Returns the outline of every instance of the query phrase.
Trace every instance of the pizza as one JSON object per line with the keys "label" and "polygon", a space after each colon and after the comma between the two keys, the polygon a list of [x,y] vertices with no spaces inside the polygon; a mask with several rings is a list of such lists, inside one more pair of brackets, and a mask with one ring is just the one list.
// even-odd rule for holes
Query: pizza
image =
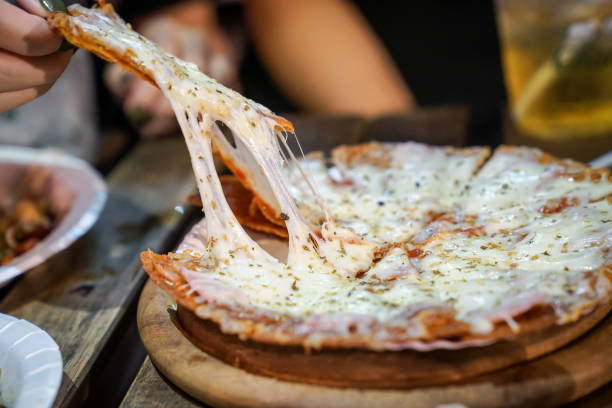
{"label": "pizza", "polygon": [[[141,253],[141,261],[149,276],[178,303],[200,317],[217,323],[222,331],[256,341],[313,348],[363,348],[379,350],[454,348],[484,344],[521,333],[574,321],[610,301],[612,262],[612,178],[609,171],[555,158],[533,148],[502,146],[491,154],[487,148],[434,147],[415,143],[373,143],[336,147],[329,159],[316,152],[297,158],[285,142],[293,128],[291,123],[201,73],[197,67],[170,55],[134,31],[107,5],[89,9],[74,5],[68,14],[56,13],[48,19],[70,41],[128,69],[157,85],[172,103],[189,151],[205,217],[187,236],[177,251],[167,254]],[[287,257],[273,257],[248,233],[247,226],[287,238]],[[236,178],[220,180],[213,164],[212,143]]]}

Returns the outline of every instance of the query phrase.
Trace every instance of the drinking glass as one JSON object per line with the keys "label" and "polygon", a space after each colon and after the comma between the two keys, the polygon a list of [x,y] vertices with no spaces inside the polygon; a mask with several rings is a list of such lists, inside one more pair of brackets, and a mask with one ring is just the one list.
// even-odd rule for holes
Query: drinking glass
{"label": "drinking glass", "polygon": [[510,115],[517,128],[532,144],[549,146],[554,151],[565,150],[567,155],[576,157],[587,151],[591,157],[612,149],[612,0],[496,0],[497,17],[505,79],[509,102]]}

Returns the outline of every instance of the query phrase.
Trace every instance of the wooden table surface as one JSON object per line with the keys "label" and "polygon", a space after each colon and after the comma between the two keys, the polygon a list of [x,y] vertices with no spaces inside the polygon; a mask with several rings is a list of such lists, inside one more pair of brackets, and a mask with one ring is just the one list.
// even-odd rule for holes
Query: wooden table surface
{"label": "wooden table surface", "polygon": [[133,312],[126,314],[137,297],[146,279],[137,254],[148,247],[162,250],[177,239],[177,234],[189,217],[188,213],[181,213],[175,210],[195,188],[186,151],[180,139],[138,145],[108,176],[108,200],[99,220],[92,230],[71,247],[46,263],[22,276],[9,290],[0,303],[0,311],[32,322],[48,332],[58,342],[64,361],[64,373],[60,390],[55,403],[56,407],[79,406],[87,400],[95,382],[126,327],[126,320],[134,320]]}
{"label": "wooden table surface", "polygon": [[[179,241],[188,225],[198,218],[197,211],[185,204],[185,198],[195,189],[188,154],[180,136],[169,139],[140,143],[110,171],[107,178],[109,197],[101,217],[92,230],[67,250],[26,274],[0,292],[0,312],[27,319],[50,333],[60,347],[64,361],[64,376],[54,407],[198,407],[203,406],[166,381],[155,368],[144,351],[136,330],[135,309],[139,294],[147,278],[141,267],[138,257],[139,252],[147,248],[160,252],[171,250]],[[392,116],[371,123],[359,118],[292,117],[304,150],[328,149],[338,144],[376,139],[393,141],[404,140],[429,141],[436,144],[465,145],[469,118],[467,111],[460,107],[444,107],[421,111],[409,116]],[[579,407],[612,406],[612,385],[576,403]]]}

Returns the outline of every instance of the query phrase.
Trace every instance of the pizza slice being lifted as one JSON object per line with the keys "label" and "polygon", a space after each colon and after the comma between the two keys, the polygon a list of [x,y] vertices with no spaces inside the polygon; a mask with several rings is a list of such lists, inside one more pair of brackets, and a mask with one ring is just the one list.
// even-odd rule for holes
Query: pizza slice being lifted
{"label": "pizza slice being lifted", "polygon": [[[340,146],[332,154],[332,167],[320,153],[296,159],[286,145],[285,133],[294,131],[291,123],[206,76],[194,65],[171,56],[135,32],[116,15],[110,5],[90,9],[71,5],[69,14],[56,13],[48,19],[70,41],[128,69],[157,85],[171,102],[188,146],[206,219],[189,234],[177,252],[163,256],[147,251],[141,257],[145,269],[156,283],[180,303],[202,318],[217,322],[223,331],[258,341],[314,347],[360,347],[381,350],[451,348],[487,344],[496,339],[575,320],[611,299],[612,185],[609,172],[550,157],[534,149],[502,147],[485,163],[489,150],[434,147],[413,143]],[[214,167],[211,149],[213,141],[241,184],[249,190],[241,204],[254,217],[258,210],[270,221],[270,232],[289,237],[286,262],[273,257],[248,235],[239,222],[261,224],[260,219],[233,214]],[[243,193],[228,192],[235,209]]]}

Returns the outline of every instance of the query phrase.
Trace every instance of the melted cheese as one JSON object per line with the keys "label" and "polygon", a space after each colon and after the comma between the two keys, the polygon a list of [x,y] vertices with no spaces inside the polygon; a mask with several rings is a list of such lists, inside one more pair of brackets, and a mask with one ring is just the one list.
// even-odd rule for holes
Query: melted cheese
{"label": "melted cheese", "polygon": [[[303,166],[325,200],[327,207],[340,224],[349,228],[364,238],[380,244],[405,242],[427,224],[431,214],[455,210],[457,195],[475,172],[484,155],[449,151],[443,148],[437,148],[411,142],[398,144],[383,145],[391,152],[392,160],[386,168],[365,164],[350,168],[326,168],[323,158],[310,156],[303,161]],[[305,182],[294,166],[287,171],[292,196],[296,199],[301,213],[314,224],[323,217],[318,203],[308,190]]]}
{"label": "melted cheese", "polygon": [[[146,69],[171,102],[187,144],[206,216],[206,229],[199,228],[189,235],[181,248],[182,256],[171,255],[202,302],[252,307],[286,316],[299,317],[323,331],[345,326],[354,321],[402,322],[411,311],[423,308],[451,308],[458,318],[471,324],[474,332],[491,331],[493,322],[503,320],[515,328],[512,318],[540,301],[553,304],[561,321],[576,319],[582,309],[608,295],[610,288],[602,279],[591,285],[591,275],[609,262],[612,243],[611,204],[603,197],[612,194],[612,184],[605,179],[597,183],[575,181],[557,164],[540,164],[531,154],[501,150],[477,173],[483,155],[409,143],[386,145],[392,159],[387,167],[368,165],[326,167],[322,158],[312,156],[289,165],[282,160],[277,139],[279,120],[268,109],[228,89],[201,73],[197,67],[167,54],[120,21],[78,6],[70,7],[79,14],[72,18],[79,29],[105,41],[110,48],[135,56],[138,64]],[[226,201],[212,160],[211,144],[214,139],[225,155],[249,169],[247,180],[268,203],[278,207],[286,223],[289,236],[289,252],[285,263],[270,255],[242,229]],[[217,124],[220,120],[234,133],[235,145],[229,144]],[[558,211],[541,211],[565,198],[566,202]],[[298,166],[309,176],[305,179]]]}

